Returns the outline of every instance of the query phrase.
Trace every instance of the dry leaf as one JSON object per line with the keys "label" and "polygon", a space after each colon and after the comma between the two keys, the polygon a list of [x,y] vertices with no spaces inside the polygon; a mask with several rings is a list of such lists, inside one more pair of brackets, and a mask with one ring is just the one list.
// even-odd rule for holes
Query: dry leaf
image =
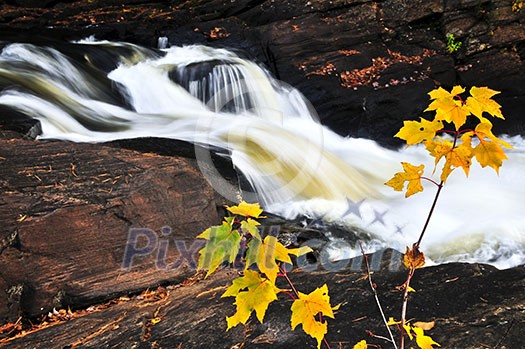
{"label": "dry leaf", "polygon": [[410,269],[417,269],[422,267],[425,263],[425,258],[423,252],[421,252],[416,244],[414,244],[411,250],[407,245],[406,252],[404,255],[403,260],[405,266]]}

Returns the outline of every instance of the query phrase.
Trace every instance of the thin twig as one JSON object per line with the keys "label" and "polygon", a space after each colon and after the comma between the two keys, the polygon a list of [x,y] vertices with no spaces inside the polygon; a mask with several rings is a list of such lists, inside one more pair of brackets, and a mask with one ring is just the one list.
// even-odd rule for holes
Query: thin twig
{"label": "thin twig", "polygon": [[439,183],[432,179],[428,177],[422,176],[421,179],[426,180],[430,182],[439,187],[440,185]]}
{"label": "thin twig", "polygon": [[438,186],[438,189],[436,193],[435,197],[428,215],[421,233],[418,240],[416,244],[417,249],[420,245],[423,237],[429,224],[430,220],[432,216],[437,203],[437,201],[440,195],[440,193],[443,187],[444,183],[445,182],[441,181]]}
{"label": "thin twig", "polygon": [[279,275],[284,277],[291,288],[293,292],[294,293],[296,298],[299,298],[299,294],[292,282],[289,278],[285,269],[279,266],[280,273],[281,274]]}
{"label": "thin twig", "polygon": [[499,347],[510,332],[514,325],[515,325],[516,321],[517,320],[513,319],[510,325],[502,337],[498,342],[493,348],[493,349],[497,349]]}
{"label": "thin twig", "polygon": [[391,342],[391,339],[388,338],[380,335],[377,335],[373,333],[370,332],[368,333],[371,337],[381,339],[386,341]]}
{"label": "thin twig", "polygon": [[395,349],[398,349],[393,335],[388,325],[388,323],[380,302],[377,292],[376,288],[374,286],[371,275],[372,275],[369,264],[368,260],[368,256],[365,254],[361,241],[358,241],[363,257],[364,257],[367,270],[369,283],[372,290],[373,291],[375,300],[381,314],[383,321],[388,332],[390,337],[390,339],[384,337],[384,339],[390,341]]}
{"label": "thin twig", "polygon": [[[415,272],[415,268],[411,268],[409,271],[406,282],[404,283],[405,287],[403,295],[403,299],[401,317],[401,331],[406,331],[405,329],[406,319],[406,314],[408,302],[408,297],[410,286],[410,282]],[[400,346],[403,349],[404,347],[404,340],[405,336],[403,332],[401,337]]]}

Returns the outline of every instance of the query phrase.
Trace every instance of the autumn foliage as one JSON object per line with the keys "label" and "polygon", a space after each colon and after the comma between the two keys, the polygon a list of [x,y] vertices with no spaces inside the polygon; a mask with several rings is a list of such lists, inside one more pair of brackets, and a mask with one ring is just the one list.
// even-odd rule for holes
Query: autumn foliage
{"label": "autumn foliage", "polygon": [[[300,325],[307,334],[316,339],[319,348],[328,330],[327,322],[322,319],[327,317],[334,318],[334,311],[338,308],[330,306],[330,298],[328,294],[328,287],[324,285],[308,294],[297,291],[286,273],[286,265],[292,265],[291,255],[299,256],[312,251],[309,247],[293,248],[287,248],[274,236],[268,235],[263,238],[258,228],[260,224],[257,220],[262,212],[259,205],[242,202],[236,206],[226,207],[233,216],[225,218],[221,225],[209,228],[197,237],[208,241],[200,253],[198,268],[208,270],[206,276],[210,275],[221,265],[225,263],[234,263],[238,257],[244,261],[243,275],[234,280],[222,297],[235,297],[236,312],[231,316],[227,317],[227,329],[246,323],[252,314],[262,323],[269,305],[278,298],[278,294],[285,293],[292,297],[294,301],[291,306],[291,326],[292,330]],[[284,277],[292,290],[283,290],[276,286],[276,281],[279,276]]]}
{"label": "autumn foliage", "polygon": [[[395,136],[405,141],[408,146],[423,144],[430,156],[434,158],[434,168],[430,176],[425,176],[425,166],[402,162],[403,171],[397,173],[385,184],[397,191],[405,191],[406,198],[424,190],[421,180],[425,180],[439,187],[419,238],[411,247],[407,247],[402,261],[408,270],[407,280],[400,288],[404,291],[401,318],[398,322],[392,318],[384,325],[397,327],[401,335],[399,348],[403,349],[406,341],[415,341],[417,346],[422,349],[432,349],[441,345],[423,332],[432,328],[434,323],[416,323],[412,325],[406,318],[409,292],[416,292],[409,286],[416,269],[425,266],[425,255],[420,249],[420,245],[434,210],[442,188],[453,171],[460,167],[467,177],[474,159],[482,167],[492,167],[499,175],[499,169],[507,158],[503,148],[512,148],[512,146],[494,135],[492,131],[492,124],[486,115],[504,119],[499,104],[491,98],[500,92],[484,87],[472,87],[469,92],[469,96],[464,96],[465,88],[455,85],[450,92],[440,87],[429,93],[431,103],[425,111],[435,112],[434,118],[430,120],[422,118],[418,121],[405,121],[403,126]],[[354,349],[367,348],[366,340],[355,344]],[[435,180],[430,177],[438,172],[439,180]],[[390,340],[395,348],[398,348],[392,335]]]}
{"label": "autumn foliage", "polygon": [[[456,86],[449,92],[442,88],[431,91],[429,95],[432,101],[426,111],[435,111],[435,116],[433,120],[420,119],[420,121],[405,121],[403,126],[395,136],[406,141],[408,146],[422,143],[435,161],[434,173],[440,163],[444,161],[440,173],[440,180],[443,185],[455,169],[461,168],[467,177],[474,158],[483,167],[491,167],[498,173],[503,161],[507,158],[503,148],[512,148],[509,144],[495,136],[492,132],[492,123],[485,116],[486,114],[503,119],[499,104],[490,98],[499,93],[486,87],[471,87],[469,96],[465,99],[461,96],[466,90],[460,86]],[[386,184],[396,190],[402,192],[407,182],[405,197],[408,197],[424,190],[420,180],[429,178],[424,177],[424,165],[415,165],[403,162],[403,172],[396,173]],[[469,116],[474,116],[478,122],[474,129],[464,127]],[[445,124],[451,125],[450,129],[445,128]]]}
{"label": "autumn foliage", "polygon": [[[442,189],[452,172],[460,167],[468,177],[473,161],[478,162],[481,167],[490,167],[498,173],[503,161],[507,159],[503,148],[512,148],[509,144],[495,136],[492,131],[492,124],[486,115],[503,119],[499,104],[491,98],[500,92],[484,87],[472,87],[466,97],[464,87],[456,86],[449,92],[441,87],[429,93],[431,102],[425,111],[434,113],[434,119],[421,118],[417,121],[405,121],[403,126],[395,136],[405,141],[408,146],[422,144],[434,160],[434,167],[430,175],[425,175],[425,166],[402,162],[403,171],[397,173],[385,184],[397,191],[406,191],[404,196],[408,197],[424,190],[423,181],[431,183],[438,188],[428,216],[419,238],[411,247],[407,247],[402,261],[408,271],[406,282],[398,288],[403,294],[403,300],[400,321],[391,317],[387,321],[373,285],[370,270],[368,276],[390,337],[375,336],[391,343],[395,349],[404,349],[406,343],[410,342],[421,349],[434,349],[440,345],[424,332],[434,327],[434,322],[412,322],[406,318],[409,292],[417,292],[409,284],[416,270],[425,266],[425,255],[419,248]],[[326,283],[308,294],[297,291],[287,274],[287,267],[292,265],[292,256],[300,256],[312,251],[309,247],[287,248],[273,235],[262,236],[258,219],[263,211],[258,204],[243,203],[226,208],[233,216],[226,217],[221,224],[206,230],[197,237],[208,241],[200,253],[198,268],[207,270],[207,277],[223,265],[241,261],[244,265],[242,275],[233,281],[221,297],[235,297],[236,312],[227,318],[227,330],[240,324],[245,324],[253,314],[262,323],[269,305],[283,293],[293,298],[290,321],[292,330],[300,325],[307,334],[316,339],[318,348],[324,343],[330,349],[325,337],[328,331],[327,318],[334,318],[334,312],[339,306],[331,306]],[[362,340],[352,347],[359,349],[378,346]],[[283,277],[291,289],[281,289],[275,284],[279,277]],[[390,327],[398,329],[399,336],[399,347],[392,332]],[[436,175],[440,180],[432,179]]]}

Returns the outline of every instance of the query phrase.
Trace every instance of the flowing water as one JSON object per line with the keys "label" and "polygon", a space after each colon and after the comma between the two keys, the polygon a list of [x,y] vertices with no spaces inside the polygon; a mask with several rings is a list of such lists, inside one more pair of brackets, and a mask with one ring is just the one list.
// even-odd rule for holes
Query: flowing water
{"label": "flowing water", "polygon": [[[18,43],[5,44],[0,57],[0,103],[41,121],[43,133],[40,137],[82,142],[102,142],[111,140],[155,136],[182,140],[205,146],[196,149],[198,164],[216,190],[231,200],[232,184],[223,179],[213,165],[209,149],[223,149],[256,192],[242,191],[242,199],[259,202],[269,211],[290,218],[305,216],[364,232],[370,237],[367,248],[393,247],[401,251],[417,239],[436,190],[430,183],[423,193],[407,199],[382,184],[401,168],[399,162],[425,163],[428,169],[434,167],[423,148],[413,147],[399,151],[386,150],[370,140],[341,137],[320,124],[313,109],[299,91],[274,79],[263,68],[231,51],[200,46],[168,47],[165,40],[159,40],[162,50],[151,50],[134,45],[88,39],[58,49]],[[525,263],[525,218],[523,214],[525,189],[520,178],[525,171],[525,143],[521,137],[506,139],[514,145],[498,176],[492,170],[473,167],[468,181],[459,170],[451,176],[444,189],[422,247],[428,256],[436,263],[454,261],[487,262],[503,269]],[[333,241],[332,258],[349,257],[359,253],[355,247]]]}

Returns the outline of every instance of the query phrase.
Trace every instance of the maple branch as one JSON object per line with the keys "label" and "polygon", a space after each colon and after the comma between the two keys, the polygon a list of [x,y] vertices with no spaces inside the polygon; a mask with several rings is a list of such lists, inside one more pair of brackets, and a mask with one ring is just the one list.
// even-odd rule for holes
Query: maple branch
{"label": "maple branch", "polygon": [[451,151],[456,148],[457,144],[457,142],[459,134],[457,130],[454,138],[454,140],[453,145]]}
{"label": "maple branch", "polygon": [[456,99],[462,102],[463,105],[464,103],[464,99],[463,101],[462,97],[458,94],[455,95],[451,98]]}
{"label": "maple branch", "polygon": [[510,332],[514,325],[515,325],[516,321],[517,320],[513,319],[510,325],[507,329],[506,331],[502,337],[498,342],[492,349],[498,349],[503,341],[507,336]]}
{"label": "maple branch", "polygon": [[283,291],[283,293],[287,294],[291,299],[292,297],[292,300],[296,300],[298,298],[292,293],[287,291]]}
{"label": "maple branch", "polygon": [[442,129],[442,130],[437,131],[437,133],[446,133],[456,135],[458,134],[458,131],[450,130],[446,129]]}
{"label": "maple branch", "polygon": [[[415,247],[419,249],[422,239],[425,233],[436,206],[437,201],[440,195],[441,189],[443,188],[444,182],[443,180],[438,184],[429,178],[423,177],[421,177],[437,184],[438,188],[435,197],[428,215],[421,233]],[[452,148],[452,149],[456,148],[459,132],[455,131],[456,136],[455,134],[454,142]]]}
{"label": "maple branch", "polygon": [[435,196],[430,210],[428,215],[421,233],[415,247],[419,248],[420,245],[423,237],[429,224],[430,220],[432,216],[437,203],[437,201],[440,195],[440,193],[443,187],[444,183],[442,180],[438,185],[438,189]]}
{"label": "maple branch", "polygon": [[[445,181],[441,181],[438,185],[436,182],[438,189],[435,195],[433,202],[426,220],[418,240],[412,248],[418,251],[423,237],[427,229],[435,208],[442,189]],[[410,268],[405,285],[403,297],[402,309],[401,316],[401,321],[402,331],[405,331],[404,327],[406,322],[406,314],[408,302],[408,295],[410,287],[410,282],[415,272],[415,268]],[[401,337],[400,344],[400,348],[403,349],[404,347],[404,337],[405,339],[404,332]],[[454,148],[457,140],[457,135],[454,141]]]}
{"label": "maple branch", "polygon": [[299,298],[299,294],[292,282],[289,278],[285,269],[281,268],[281,266],[279,266],[279,269],[281,273],[279,275],[285,278],[287,282],[291,288],[296,298]]}
{"label": "maple branch", "polygon": [[[431,207],[424,225],[418,240],[413,247],[414,250],[419,250],[420,245],[423,237],[427,229],[435,208],[442,189],[444,185],[444,181],[441,181],[439,184],[431,180],[433,182],[439,187],[436,193]],[[406,322],[406,314],[408,303],[408,295],[410,287],[410,282],[415,272],[415,268],[410,268],[405,285],[403,297],[402,309],[401,314],[401,331],[405,331],[404,327]],[[405,336],[403,332],[400,341],[400,348],[403,349]],[[454,148],[457,140],[457,134],[454,140]]]}
{"label": "maple branch", "polygon": [[[368,258],[364,251],[361,241],[360,240],[358,241],[363,257],[364,257],[367,270],[369,283],[372,290],[373,291],[375,300],[381,314],[382,318],[390,337],[390,339],[383,337],[386,340],[392,343],[395,349],[397,349],[397,344],[396,346],[395,340],[391,331],[389,327],[377,293],[376,287],[375,287],[371,277],[372,274],[370,268]],[[375,335],[375,336],[379,338],[380,337]]]}
{"label": "maple branch", "polygon": [[472,129],[466,128],[468,129],[465,129],[458,131],[458,134],[463,134],[469,132],[476,132],[474,131],[476,130]]}
{"label": "maple branch", "polygon": [[[408,302],[408,295],[410,287],[410,282],[415,272],[415,268],[411,268],[408,274],[407,279],[404,285],[405,287],[403,295],[403,299],[401,317],[401,331],[406,331],[405,329],[406,319],[406,314]],[[404,347],[404,340],[405,336],[403,332],[401,337],[400,344],[400,348],[403,349]]]}
{"label": "maple branch", "polygon": [[439,187],[440,184],[435,181],[432,179],[428,177],[423,176],[421,177],[420,178],[428,181],[434,184]]}

